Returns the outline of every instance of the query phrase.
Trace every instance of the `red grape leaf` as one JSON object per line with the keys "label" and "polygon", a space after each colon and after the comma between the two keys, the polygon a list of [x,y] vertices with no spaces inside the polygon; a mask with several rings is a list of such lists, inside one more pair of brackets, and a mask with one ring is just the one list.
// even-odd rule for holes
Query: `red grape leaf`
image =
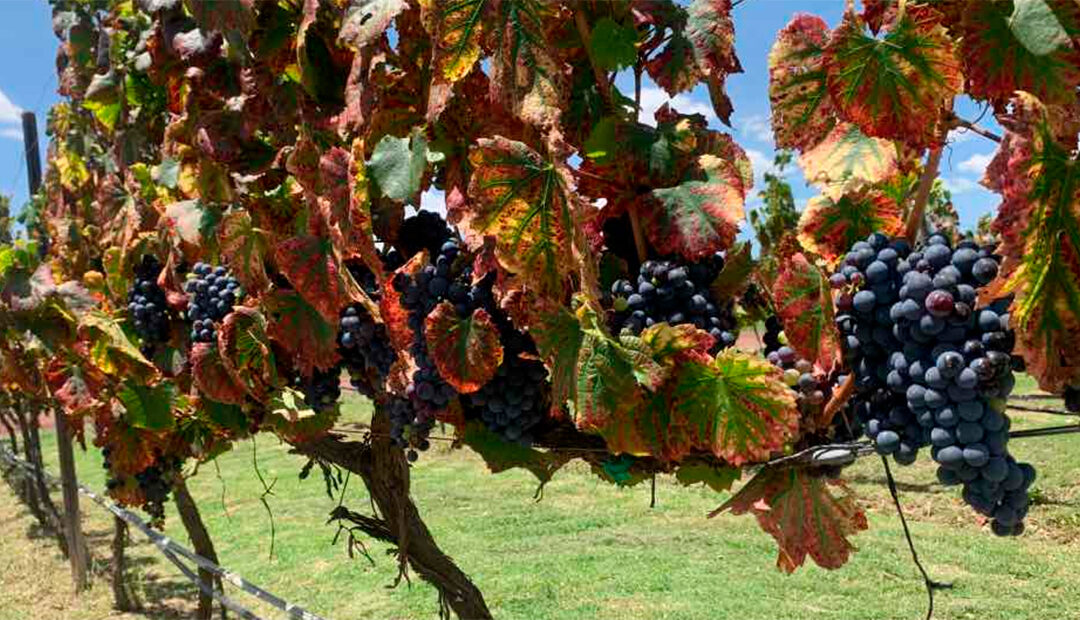
{"label": "red grape leaf", "polygon": [[[1000,120],[1008,128],[998,154],[987,170],[987,183],[1004,197],[992,228],[1003,240],[997,251],[1003,256],[999,277],[980,293],[983,303],[1011,293],[1015,295],[1011,315],[1011,326],[1016,332],[1018,352],[1025,358],[1028,372],[1036,378],[1043,389],[1059,393],[1066,386],[1080,384],[1080,349],[1076,345],[1080,332],[1080,191],[1080,162],[1074,152],[1076,115],[1065,117],[1065,122],[1057,121],[1053,113],[1030,95],[1021,93],[1013,102],[1013,113]],[[1063,133],[1071,138],[1060,140],[1057,136]]]}
{"label": "red grape leaf", "polygon": [[810,199],[800,218],[797,237],[804,248],[825,258],[831,262],[842,256],[855,241],[865,239],[871,232],[880,231],[889,236],[901,234],[903,229],[900,208],[891,198],[876,190],[844,195],[835,200],[823,194]]}
{"label": "red grape leaf", "polygon": [[428,252],[424,250],[417,254],[390,275],[382,284],[379,304],[381,320],[385,323],[391,343],[398,353],[399,357],[405,356],[409,350],[413,341],[413,330],[409,327],[407,310],[401,305],[400,294],[393,284],[396,278],[400,275],[412,276],[426,265],[429,261]]}
{"label": "red grape leaf", "polygon": [[[69,417],[84,414],[101,404],[101,396],[107,380],[103,373],[92,365],[76,363],[58,356],[49,361],[45,376],[51,394],[62,407]],[[88,359],[88,347],[86,342],[78,342],[72,348],[72,352],[84,361]],[[81,428],[81,425],[73,425],[74,428]]]}
{"label": "red grape leaf", "polygon": [[620,341],[629,353],[634,367],[635,377],[640,385],[651,390],[657,390],[671,375],[672,369],[678,364],[696,355],[706,355],[716,340],[709,334],[688,324],[674,326],[662,321],[646,329],[638,336],[633,336],[626,332],[620,335]]}
{"label": "red grape leaf", "polygon": [[798,411],[793,393],[783,382],[781,370],[765,361],[738,351],[725,350],[714,359],[705,358],[683,364],[674,380],[672,398],[694,444],[737,466],[750,462],[762,462],[792,439],[798,427]]}
{"label": "red grape leaf", "polygon": [[670,39],[662,49],[645,63],[645,68],[649,76],[672,97],[680,93],[694,88],[702,77],[694,57],[694,47],[681,29],[670,33]]}
{"label": "red grape leaf", "polygon": [[789,574],[803,564],[808,554],[820,567],[834,570],[845,564],[856,547],[848,540],[849,536],[868,528],[866,516],[855,500],[853,493],[840,481],[818,476],[807,470],[795,468],[765,468],[738,491],[735,495],[709,515],[711,517],[728,510],[737,515],[753,513],[762,529],[775,539],[779,548],[777,567]]}
{"label": "red grape leaf", "polygon": [[471,315],[463,318],[458,315],[453,304],[445,300],[435,307],[425,320],[425,331],[428,348],[442,378],[460,393],[473,393],[493,378],[503,359],[503,351],[499,338],[499,332],[486,311],[481,308],[475,309]]}
{"label": "red grape leaf", "polygon": [[573,218],[571,198],[568,194],[568,177],[562,168],[544,160],[526,144],[501,137],[479,139],[468,157],[474,169],[469,186],[470,201],[460,225],[476,236],[489,235],[495,236],[497,257],[504,268],[520,276],[534,286],[542,295],[561,298],[570,275],[576,268],[571,246],[573,237]]}
{"label": "red grape leaf", "polygon": [[276,248],[275,257],[278,267],[299,293],[330,323],[336,323],[343,308],[351,303],[362,303],[372,316],[379,317],[378,309],[345,268],[336,250],[328,239],[313,235],[302,235],[280,242]]}
{"label": "red grape leaf", "polygon": [[963,86],[963,79],[953,43],[939,22],[940,14],[928,7],[913,4],[903,12],[903,18],[888,24],[884,37],[875,37],[866,32],[863,22],[855,13],[847,13],[842,23],[833,33],[824,53],[828,90],[842,117],[856,124],[865,135],[898,140],[918,148],[929,146],[938,139],[937,121]]}
{"label": "red grape leaf", "polygon": [[330,224],[336,224],[344,238],[343,247],[347,257],[359,256],[370,270],[381,278],[383,273],[383,267],[375,245],[369,181],[363,159],[364,143],[360,138],[353,141],[351,165],[349,169],[349,193],[350,197],[347,214],[338,221]]}
{"label": "red grape leaf", "polygon": [[[1074,33],[1080,29],[1080,7],[1074,2],[1051,2],[1058,10],[1047,17],[1054,19],[1054,14],[1066,20],[1065,26],[1057,22],[1058,32],[1042,30],[1037,38],[1042,49],[1031,50],[1015,35],[1014,28],[1023,24],[1016,21],[1015,13],[1021,3],[989,0],[982,2],[968,2],[962,21],[962,55],[965,75],[968,81],[967,91],[972,97],[989,99],[1003,104],[1018,90],[1030,92],[1043,101],[1064,103],[1075,97],[1075,90],[1080,81],[1080,51],[1070,41],[1066,31],[1071,27]],[[1027,5],[1041,4],[1048,11],[1048,4],[1028,2]],[[1036,17],[1028,12],[1020,16]]]}
{"label": "red grape leaf", "polygon": [[732,162],[713,155],[702,155],[698,161],[706,180],[690,180],[673,187],[653,190],[642,214],[649,239],[660,254],[677,253],[689,260],[700,259],[731,246],[744,215],[745,196],[749,189],[742,174]]}
{"label": "red grape leaf", "polygon": [[823,139],[836,123],[835,114],[826,85],[826,73],[824,67],[824,50],[829,38],[829,27],[820,17],[799,13],[778,35],[769,56],[770,96],[773,133],[778,147],[804,150],[812,147]]}
{"label": "red grape leaf", "polygon": [[243,386],[249,395],[260,402],[266,402],[270,393],[279,383],[275,359],[267,332],[267,323],[265,317],[255,309],[239,305],[224,320],[221,328],[217,333],[217,345],[223,365],[236,383]]}
{"label": "red grape leaf", "polygon": [[697,65],[706,77],[714,110],[722,122],[729,125],[733,107],[730,99],[724,90],[724,83],[728,75],[743,71],[735,52],[735,44],[734,25],[731,16],[732,0],[694,0],[687,9],[688,18],[685,33],[692,44]]}
{"label": "red grape leaf", "polygon": [[798,161],[808,182],[819,185],[823,192],[834,198],[846,193],[858,190],[891,177],[898,171],[897,148],[887,140],[865,136],[854,124],[842,123],[837,125],[821,142],[801,155]]}
{"label": "red grape leaf", "polygon": [[245,403],[246,389],[235,381],[225,366],[216,346],[210,343],[195,343],[192,348],[191,358],[192,368],[192,377],[195,385],[201,393],[211,400],[225,404],[239,405]]}
{"label": "red grape leaf", "polygon": [[264,290],[270,285],[263,258],[268,252],[268,242],[266,233],[254,226],[249,211],[237,209],[229,211],[224,217],[220,229],[220,240],[221,252],[246,292],[255,294]]}
{"label": "red grape leaf", "polygon": [[269,332],[271,339],[280,344],[285,351],[292,355],[296,369],[303,377],[309,377],[315,368],[326,370],[334,366],[339,359],[337,351],[337,322],[330,324],[295,291],[277,289],[264,302],[273,319]]}
{"label": "red grape leaf", "polygon": [[772,294],[778,316],[782,322],[789,344],[801,357],[817,364],[827,373],[840,361],[840,349],[839,338],[834,325],[829,282],[822,271],[800,251],[779,261],[779,273],[772,289]]}

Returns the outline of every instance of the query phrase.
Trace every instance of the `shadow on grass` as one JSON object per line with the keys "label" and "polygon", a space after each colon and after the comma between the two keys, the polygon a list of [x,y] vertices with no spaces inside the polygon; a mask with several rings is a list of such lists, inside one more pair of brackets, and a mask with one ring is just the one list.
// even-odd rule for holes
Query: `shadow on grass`
{"label": "shadow on grass", "polygon": [[[898,490],[906,492],[921,493],[929,493],[936,494],[946,492],[947,488],[937,482],[927,483],[912,483],[896,481],[896,486]],[[851,484],[855,484],[878,485],[887,490],[888,486],[887,479],[883,476],[874,476],[863,474],[849,475],[844,477],[845,481]]]}

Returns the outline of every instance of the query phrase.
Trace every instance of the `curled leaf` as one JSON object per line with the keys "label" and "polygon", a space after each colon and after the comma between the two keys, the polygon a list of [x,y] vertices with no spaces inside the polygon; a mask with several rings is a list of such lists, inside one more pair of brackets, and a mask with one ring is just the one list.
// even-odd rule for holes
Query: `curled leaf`
{"label": "curled leaf", "polygon": [[499,338],[499,332],[486,311],[477,307],[469,317],[460,317],[452,303],[444,301],[435,307],[425,320],[425,332],[429,351],[443,379],[460,393],[471,393],[479,389],[493,377],[503,360],[503,351]]}

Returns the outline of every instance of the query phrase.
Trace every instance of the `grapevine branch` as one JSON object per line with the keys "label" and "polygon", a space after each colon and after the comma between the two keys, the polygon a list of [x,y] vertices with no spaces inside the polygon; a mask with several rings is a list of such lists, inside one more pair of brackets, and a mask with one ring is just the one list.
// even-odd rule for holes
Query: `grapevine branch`
{"label": "grapevine branch", "polygon": [[1002,142],[1002,137],[999,135],[977,125],[974,122],[963,119],[954,115],[952,118],[952,124],[956,127],[960,127],[972,132],[983,137],[998,143]]}

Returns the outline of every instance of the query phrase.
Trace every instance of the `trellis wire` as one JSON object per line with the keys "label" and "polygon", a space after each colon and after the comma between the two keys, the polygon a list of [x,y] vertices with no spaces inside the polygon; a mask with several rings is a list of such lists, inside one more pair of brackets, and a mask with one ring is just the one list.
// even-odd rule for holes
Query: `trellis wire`
{"label": "trellis wire", "polygon": [[[259,616],[244,608],[224,594],[204,584],[192,570],[181,562],[178,556],[184,557],[199,567],[220,577],[234,586],[286,613],[294,620],[326,620],[249,582],[239,575],[225,569],[180,545],[168,537],[152,529],[137,515],[79,483],[78,489],[80,493],[142,532],[182,573],[205,593],[211,596],[228,609],[249,620],[261,620]],[[24,470],[28,475],[39,476],[49,484],[56,484],[56,478],[46,471],[42,471],[15,456],[6,445],[0,444],[0,459]]]}

